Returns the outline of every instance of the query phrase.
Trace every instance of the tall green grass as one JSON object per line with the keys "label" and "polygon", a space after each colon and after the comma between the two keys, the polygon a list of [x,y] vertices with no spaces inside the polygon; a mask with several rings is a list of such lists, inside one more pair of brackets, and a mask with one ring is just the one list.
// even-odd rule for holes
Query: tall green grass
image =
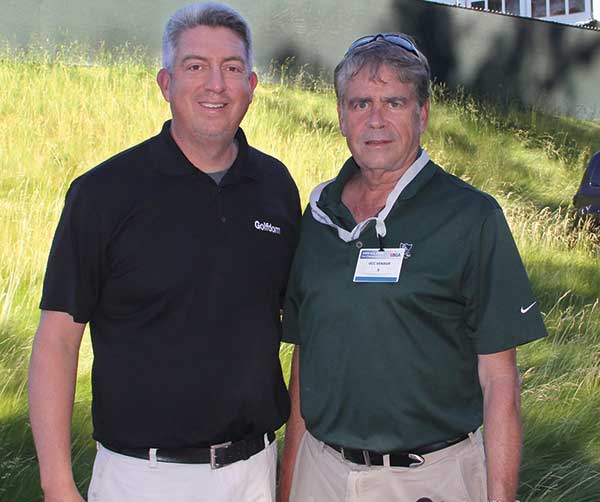
{"label": "tall green grass", "polygon": [[[449,170],[498,197],[504,207],[539,298],[551,336],[520,349],[519,363],[523,376],[523,409],[525,429],[525,449],[520,496],[522,502],[577,501],[600,501],[600,274],[597,236],[587,227],[576,224],[567,208],[590,152],[600,148],[600,128],[597,124],[480,103],[465,93],[451,93],[439,86],[435,89],[431,123],[423,142],[432,157]],[[27,418],[26,374],[32,336],[39,316],[37,306],[49,246],[70,180],[117,152],[157,133],[170,113],[154,82],[156,69],[135,51],[109,54],[100,49],[93,53],[76,46],[48,50],[42,46],[15,53],[5,49],[0,52],[0,291],[0,500],[14,502],[41,500],[33,445]],[[252,144],[282,159],[292,171],[305,203],[312,186],[334,176],[349,153],[338,131],[334,97],[327,85],[312,85],[311,91],[299,89],[283,75],[277,84],[261,85],[243,125]],[[87,336],[82,347],[73,431],[74,470],[78,484],[85,491],[94,455],[89,414],[91,349]],[[290,348],[282,347],[283,368],[288,368]]]}

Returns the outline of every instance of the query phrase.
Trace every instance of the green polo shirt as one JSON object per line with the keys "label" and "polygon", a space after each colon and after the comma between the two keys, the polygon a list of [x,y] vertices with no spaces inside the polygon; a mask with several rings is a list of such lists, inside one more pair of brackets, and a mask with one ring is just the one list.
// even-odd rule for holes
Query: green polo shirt
{"label": "green polo shirt", "polygon": [[[360,248],[380,248],[373,224],[368,225],[357,240],[345,242],[339,238],[335,229],[314,220],[308,208],[303,217],[301,237],[292,268],[284,317],[284,340],[300,345],[300,384],[301,408],[308,430],[320,440],[344,446],[383,452],[407,449],[449,439],[478,428],[482,424],[483,400],[477,372],[477,355],[499,352],[542,337],[547,334],[524,268],[501,208],[493,198],[451,175],[430,161],[403,191],[385,221],[387,229],[384,247],[407,247],[398,283],[353,283],[353,277]],[[343,186],[359,169],[352,159],[346,162],[335,181],[325,188],[317,205],[337,224],[351,230],[356,222],[341,200]]]}

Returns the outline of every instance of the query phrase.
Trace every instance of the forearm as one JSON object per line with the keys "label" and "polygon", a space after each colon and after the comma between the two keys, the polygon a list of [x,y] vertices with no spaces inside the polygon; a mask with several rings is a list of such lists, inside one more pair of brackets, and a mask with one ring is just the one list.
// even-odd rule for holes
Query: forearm
{"label": "forearm", "polygon": [[70,436],[78,357],[79,339],[66,341],[64,337],[57,336],[42,322],[34,341],[29,372],[29,398],[30,418],[40,469],[40,476],[42,488],[48,500],[54,494],[64,494],[72,492],[75,487],[72,474]]}
{"label": "forearm", "polygon": [[289,388],[291,403],[291,410],[290,417],[287,423],[286,428],[284,451],[281,466],[280,489],[280,502],[289,502],[289,498],[293,479],[293,473],[300,442],[305,431],[305,425],[300,410],[299,385],[299,347],[296,346],[292,360],[292,368]]}
{"label": "forearm", "polygon": [[489,385],[484,402],[484,438],[486,455],[488,499],[504,502],[514,502],[517,494],[519,469],[521,458],[521,436],[520,397],[519,388],[508,378],[505,382],[501,379]]}

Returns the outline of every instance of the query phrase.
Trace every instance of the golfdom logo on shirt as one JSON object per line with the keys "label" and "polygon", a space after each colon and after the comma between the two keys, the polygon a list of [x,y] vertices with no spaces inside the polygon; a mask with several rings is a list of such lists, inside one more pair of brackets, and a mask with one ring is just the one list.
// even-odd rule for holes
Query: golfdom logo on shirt
{"label": "golfdom logo on shirt", "polygon": [[281,230],[280,227],[275,226],[270,223],[266,222],[261,222],[255,219],[254,226],[257,230],[273,233],[276,234],[281,234]]}

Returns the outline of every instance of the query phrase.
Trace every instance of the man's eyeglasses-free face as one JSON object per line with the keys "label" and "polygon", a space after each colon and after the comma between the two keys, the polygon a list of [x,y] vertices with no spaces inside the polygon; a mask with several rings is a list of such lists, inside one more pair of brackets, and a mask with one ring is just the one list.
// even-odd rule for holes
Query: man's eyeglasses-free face
{"label": "man's eyeglasses-free face", "polygon": [[387,42],[400,47],[416,56],[418,59],[419,55],[417,49],[411,41],[399,35],[391,33],[377,33],[379,34],[365,36],[358,39],[351,44],[344,56],[345,58],[355,50],[370,44],[378,40],[383,40]]}

